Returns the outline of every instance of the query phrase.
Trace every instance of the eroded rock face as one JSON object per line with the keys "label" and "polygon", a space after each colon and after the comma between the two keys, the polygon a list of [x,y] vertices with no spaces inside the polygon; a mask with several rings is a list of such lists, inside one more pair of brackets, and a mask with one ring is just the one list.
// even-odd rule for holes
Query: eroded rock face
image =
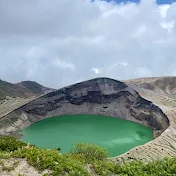
{"label": "eroded rock face", "polygon": [[62,115],[75,114],[95,114],[115,117],[124,119],[140,123],[150,127],[154,131],[154,135],[156,136],[162,133],[169,125],[169,121],[166,115],[156,106],[151,102],[144,99],[134,90],[123,83],[118,81],[106,78],[99,78],[90,80],[67,87],[58,90],[47,94],[34,100],[27,104],[13,111],[7,115],[1,118],[0,127],[0,135],[6,135],[15,133],[28,126],[33,123],[49,117]]}

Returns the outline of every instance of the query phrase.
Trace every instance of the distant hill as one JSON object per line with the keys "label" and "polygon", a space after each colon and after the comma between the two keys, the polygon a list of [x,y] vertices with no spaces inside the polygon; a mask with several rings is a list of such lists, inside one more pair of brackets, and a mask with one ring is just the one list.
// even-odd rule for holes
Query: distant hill
{"label": "distant hill", "polygon": [[52,91],[55,89],[48,88],[41,85],[35,82],[31,81],[24,81],[20,83],[14,84],[1,80],[0,81],[0,99],[4,99],[7,96],[11,97],[15,97],[28,98],[34,96],[38,96]]}
{"label": "distant hill", "polygon": [[176,94],[176,77],[166,76],[168,77],[159,77],[147,78],[143,78],[133,79],[125,81],[126,84],[131,85],[139,86],[140,88],[149,89],[147,90],[152,90],[165,93],[168,94],[172,94],[172,95]]}
{"label": "distant hill", "polygon": [[56,90],[54,89],[48,88],[43,86],[36,82],[32,81],[24,81],[15,85],[21,86],[28,89],[29,90],[33,93],[37,95],[39,95],[47,93]]}

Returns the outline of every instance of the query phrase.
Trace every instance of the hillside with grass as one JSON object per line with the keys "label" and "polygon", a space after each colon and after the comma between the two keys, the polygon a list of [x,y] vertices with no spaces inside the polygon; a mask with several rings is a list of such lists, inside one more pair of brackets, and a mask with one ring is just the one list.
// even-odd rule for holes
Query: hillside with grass
{"label": "hillside with grass", "polygon": [[4,137],[0,139],[0,175],[7,176],[23,176],[60,176],[97,176],[99,175],[104,176],[116,175],[121,176],[171,176],[176,175],[176,158],[165,158],[161,160],[151,161],[153,162],[144,163],[139,161],[114,163],[109,159],[107,159],[108,155],[107,150],[93,144],[83,143],[79,143],[74,146],[69,153],[60,154],[60,148],[48,150],[49,149],[41,149],[32,145],[19,141],[11,137]]}

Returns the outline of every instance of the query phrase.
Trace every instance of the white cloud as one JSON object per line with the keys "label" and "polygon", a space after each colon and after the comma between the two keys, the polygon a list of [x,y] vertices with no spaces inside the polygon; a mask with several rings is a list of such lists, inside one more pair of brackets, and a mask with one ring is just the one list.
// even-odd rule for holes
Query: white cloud
{"label": "white cloud", "polygon": [[168,30],[168,31],[172,31],[170,30],[174,29],[175,25],[175,21],[171,21],[169,22],[163,22],[161,23],[161,27]]}
{"label": "white cloud", "polygon": [[57,67],[65,70],[65,69],[69,69],[73,71],[74,69],[75,71],[75,67],[74,64],[63,61],[58,58],[53,59],[55,60],[54,65],[55,63]]}
{"label": "white cloud", "polygon": [[96,74],[100,74],[101,73],[100,69],[96,68],[92,68],[91,71],[92,71]]}
{"label": "white cloud", "polygon": [[92,2],[88,0],[29,0],[31,1],[17,0],[15,1],[7,0],[1,2],[0,11],[0,51],[1,55],[0,59],[1,63],[0,68],[0,78],[12,82],[16,82],[28,79],[37,81],[42,84],[53,87],[59,87],[79,81],[88,79],[99,76],[105,76],[117,79],[127,79],[136,77],[151,76],[174,75],[176,66],[176,58],[175,54],[176,46],[176,3],[169,5],[157,5],[155,0],[143,0],[138,4],[133,3],[121,4],[110,3],[99,0]]}
{"label": "white cloud", "polygon": [[113,65],[109,67],[109,71],[111,71],[115,69],[119,69],[121,66],[121,68],[125,68],[128,67],[128,63],[126,62],[118,62],[120,63],[113,64]]}
{"label": "white cloud", "polygon": [[162,18],[166,18],[167,17],[167,13],[170,7],[170,5],[161,5],[158,7],[161,17]]}

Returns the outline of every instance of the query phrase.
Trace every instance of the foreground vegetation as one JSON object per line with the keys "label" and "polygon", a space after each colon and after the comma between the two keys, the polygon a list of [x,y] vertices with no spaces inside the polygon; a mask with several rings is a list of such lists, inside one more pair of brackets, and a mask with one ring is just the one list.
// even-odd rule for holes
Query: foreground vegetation
{"label": "foreground vegetation", "polygon": [[[69,153],[65,154],[60,154],[57,149],[47,150],[49,149],[41,149],[32,145],[27,144],[17,140],[11,137],[4,137],[0,139],[0,159],[20,158],[24,158],[31,165],[40,171],[46,170],[46,169],[51,171],[53,176],[63,175],[78,176],[100,175],[105,176],[117,175],[124,176],[171,176],[176,175],[176,158],[164,158],[163,160],[155,161],[148,163],[143,163],[138,161],[122,164],[115,164],[109,160],[107,160],[107,151],[97,146],[92,144],[88,144],[80,143],[75,146]],[[45,173],[44,176],[48,176]]]}

